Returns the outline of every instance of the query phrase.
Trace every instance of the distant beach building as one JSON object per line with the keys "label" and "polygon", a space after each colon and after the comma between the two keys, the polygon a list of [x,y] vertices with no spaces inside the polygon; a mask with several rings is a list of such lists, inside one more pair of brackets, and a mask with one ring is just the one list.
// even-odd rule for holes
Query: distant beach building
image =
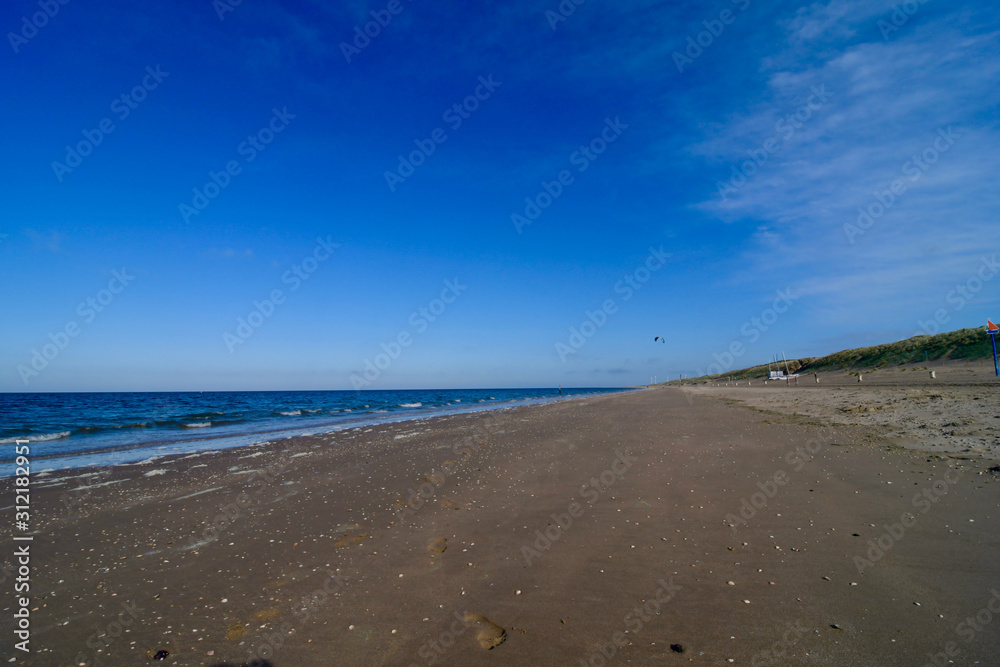
{"label": "distant beach building", "polygon": [[[793,374],[786,372],[788,369],[788,364],[783,352],[782,354],[782,361],[785,366],[785,370],[781,370],[777,359],[777,355],[774,355],[773,362],[769,359],[769,369],[767,381],[783,380],[789,384],[793,383],[797,384],[798,373]],[[778,370],[772,370],[771,365],[772,363],[779,368]]]}

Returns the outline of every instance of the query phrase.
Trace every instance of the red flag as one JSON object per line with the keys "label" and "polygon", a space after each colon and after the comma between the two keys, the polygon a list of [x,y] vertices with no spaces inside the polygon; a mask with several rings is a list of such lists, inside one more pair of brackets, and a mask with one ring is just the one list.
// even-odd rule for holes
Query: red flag
{"label": "red flag", "polygon": [[995,333],[1000,332],[1000,327],[994,323],[989,319],[987,320],[988,324],[987,329],[989,333]]}

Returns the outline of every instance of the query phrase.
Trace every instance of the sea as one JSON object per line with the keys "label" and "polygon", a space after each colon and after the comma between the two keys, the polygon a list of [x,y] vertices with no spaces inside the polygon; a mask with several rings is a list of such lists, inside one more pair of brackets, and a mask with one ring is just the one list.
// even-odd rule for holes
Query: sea
{"label": "sea", "polygon": [[229,448],[301,435],[323,433],[383,423],[541,403],[592,394],[629,391],[625,388],[566,388],[558,389],[463,389],[441,390],[316,391],[55,393],[0,393],[0,476],[14,475],[15,445],[27,440],[32,472],[73,468],[137,463],[169,455]]}

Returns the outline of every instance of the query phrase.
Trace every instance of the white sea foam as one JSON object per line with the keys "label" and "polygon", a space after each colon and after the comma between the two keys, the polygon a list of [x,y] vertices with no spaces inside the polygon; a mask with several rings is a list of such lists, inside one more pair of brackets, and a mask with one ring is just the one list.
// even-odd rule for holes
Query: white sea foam
{"label": "white sea foam", "polygon": [[211,421],[205,422],[197,422],[184,424],[184,428],[203,428],[211,426]]}
{"label": "white sea foam", "polygon": [[422,403],[420,402],[415,402],[413,403],[409,403],[399,404],[399,407],[408,408],[413,408],[422,407]]}
{"label": "white sea foam", "polygon": [[17,441],[42,442],[52,441],[65,438],[71,435],[71,431],[60,431],[60,432],[44,434],[36,434],[14,438],[0,439],[0,444],[11,444]]}

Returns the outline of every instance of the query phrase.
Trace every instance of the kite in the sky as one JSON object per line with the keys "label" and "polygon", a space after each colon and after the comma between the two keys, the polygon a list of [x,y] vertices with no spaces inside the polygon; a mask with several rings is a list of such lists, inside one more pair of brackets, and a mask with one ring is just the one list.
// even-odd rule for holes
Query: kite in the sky
{"label": "kite in the sky", "polygon": [[665,342],[665,341],[662,337],[658,336],[657,335],[654,339],[654,342],[659,341],[666,343]]}

